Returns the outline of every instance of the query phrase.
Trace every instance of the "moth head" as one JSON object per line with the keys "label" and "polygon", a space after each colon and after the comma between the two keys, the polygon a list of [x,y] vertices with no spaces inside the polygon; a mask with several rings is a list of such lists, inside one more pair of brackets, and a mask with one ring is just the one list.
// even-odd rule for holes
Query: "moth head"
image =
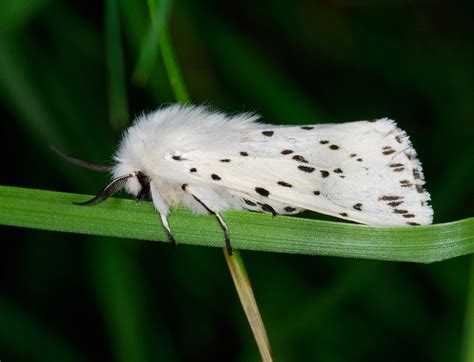
{"label": "moth head", "polygon": [[151,200],[150,185],[150,177],[145,174],[144,172],[140,171],[134,171],[131,176],[127,181],[125,187],[128,192],[134,196],[136,201]]}
{"label": "moth head", "polygon": [[85,168],[101,172],[111,172],[114,176],[112,180],[93,198],[84,202],[76,203],[74,204],[83,205],[94,205],[106,200],[108,198],[123,188],[128,192],[134,196],[136,201],[147,200],[151,200],[150,187],[150,179],[143,171],[131,171],[128,166],[120,163],[115,166],[103,165],[94,164],[68,155],[57,149],[53,146],[50,147],[63,158],[69,162]]}

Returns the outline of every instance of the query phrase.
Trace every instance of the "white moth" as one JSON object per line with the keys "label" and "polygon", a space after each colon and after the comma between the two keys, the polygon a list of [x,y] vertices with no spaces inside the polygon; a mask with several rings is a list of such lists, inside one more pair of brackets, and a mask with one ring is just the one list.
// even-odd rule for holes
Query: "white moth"
{"label": "white moth", "polygon": [[257,123],[258,116],[248,113],[230,116],[199,106],[172,105],[138,117],[132,126],[126,130],[114,158],[115,166],[98,166],[64,155],[70,161],[93,169],[112,171],[113,179],[95,198],[81,204],[92,205],[102,201],[123,187],[138,200],[151,198],[170,240],[175,242],[167,220],[170,208],[182,205],[197,213],[214,215],[224,231],[228,253],[232,252],[228,228],[220,213],[225,210],[246,210],[270,213],[274,215],[298,213],[306,209],[369,225],[386,226],[424,225],[432,223],[433,211],[428,202],[431,196],[423,189],[424,181],[421,165],[405,132],[398,128],[394,121],[384,118],[372,121],[304,126],[279,126]]}

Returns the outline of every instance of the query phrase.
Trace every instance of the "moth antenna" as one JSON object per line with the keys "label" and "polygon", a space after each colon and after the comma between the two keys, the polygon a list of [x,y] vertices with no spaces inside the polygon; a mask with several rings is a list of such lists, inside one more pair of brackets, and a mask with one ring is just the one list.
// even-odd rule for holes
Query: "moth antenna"
{"label": "moth antenna", "polygon": [[90,206],[95,205],[99,203],[104,201],[122,188],[123,188],[128,179],[134,175],[127,175],[125,176],[121,176],[114,179],[106,186],[100,191],[98,195],[87,201],[83,202],[72,202],[77,205]]}
{"label": "moth antenna", "polygon": [[67,161],[71,163],[88,169],[100,172],[104,172],[108,173],[112,171],[113,167],[108,165],[101,165],[88,162],[68,155],[64,153],[52,145],[50,145],[51,149],[55,152],[61,157]]}

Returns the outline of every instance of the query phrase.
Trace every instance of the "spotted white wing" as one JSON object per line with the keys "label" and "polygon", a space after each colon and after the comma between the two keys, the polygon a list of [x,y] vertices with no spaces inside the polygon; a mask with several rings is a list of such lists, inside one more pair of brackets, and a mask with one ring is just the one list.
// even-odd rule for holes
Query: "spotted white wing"
{"label": "spotted white wing", "polygon": [[328,124],[298,127],[287,127],[269,126],[264,130],[240,131],[238,144],[225,154],[195,150],[182,155],[191,174],[191,180],[217,188],[239,200],[243,208],[284,214],[293,213],[306,209],[366,224],[377,225],[422,225],[431,223],[433,212],[428,204],[429,195],[423,188],[424,182],[422,169],[415,152],[405,132],[399,129],[393,121],[385,119],[338,124]]}

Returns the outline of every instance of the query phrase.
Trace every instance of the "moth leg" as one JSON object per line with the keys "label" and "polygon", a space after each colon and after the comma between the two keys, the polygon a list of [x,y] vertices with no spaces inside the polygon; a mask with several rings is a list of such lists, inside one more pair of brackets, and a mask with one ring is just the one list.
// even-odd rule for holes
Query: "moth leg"
{"label": "moth leg", "polygon": [[278,214],[274,209],[273,207],[267,204],[263,204],[262,206],[261,204],[261,209],[266,212],[271,213],[273,217],[278,216]]}
{"label": "moth leg", "polygon": [[215,216],[224,233],[225,243],[227,252],[231,257],[233,253],[230,237],[229,231],[227,225],[222,217],[219,212],[214,211],[196,196],[193,194],[191,194],[194,199],[199,203],[211,214]]}
{"label": "moth leg", "polygon": [[220,213],[219,214],[218,212],[214,214],[216,218],[224,233],[225,240],[227,252],[230,256],[234,253],[233,252],[231,244],[230,236],[228,228]]}
{"label": "moth leg", "polygon": [[173,235],[169,226],[167,215],[161,214],[160,213],[161,221],[168,239],[173,245],[176,249],[177,243]]}
{"label": "moth leg", "polygon": [[172,233],[169,225],[167,216],[169,211],[169,207],[161,196],[154,184],[150,183],[150,192],[153,203],[155,208],[160,215],[161,221],[168,239],[176,248],[177,243]]}

